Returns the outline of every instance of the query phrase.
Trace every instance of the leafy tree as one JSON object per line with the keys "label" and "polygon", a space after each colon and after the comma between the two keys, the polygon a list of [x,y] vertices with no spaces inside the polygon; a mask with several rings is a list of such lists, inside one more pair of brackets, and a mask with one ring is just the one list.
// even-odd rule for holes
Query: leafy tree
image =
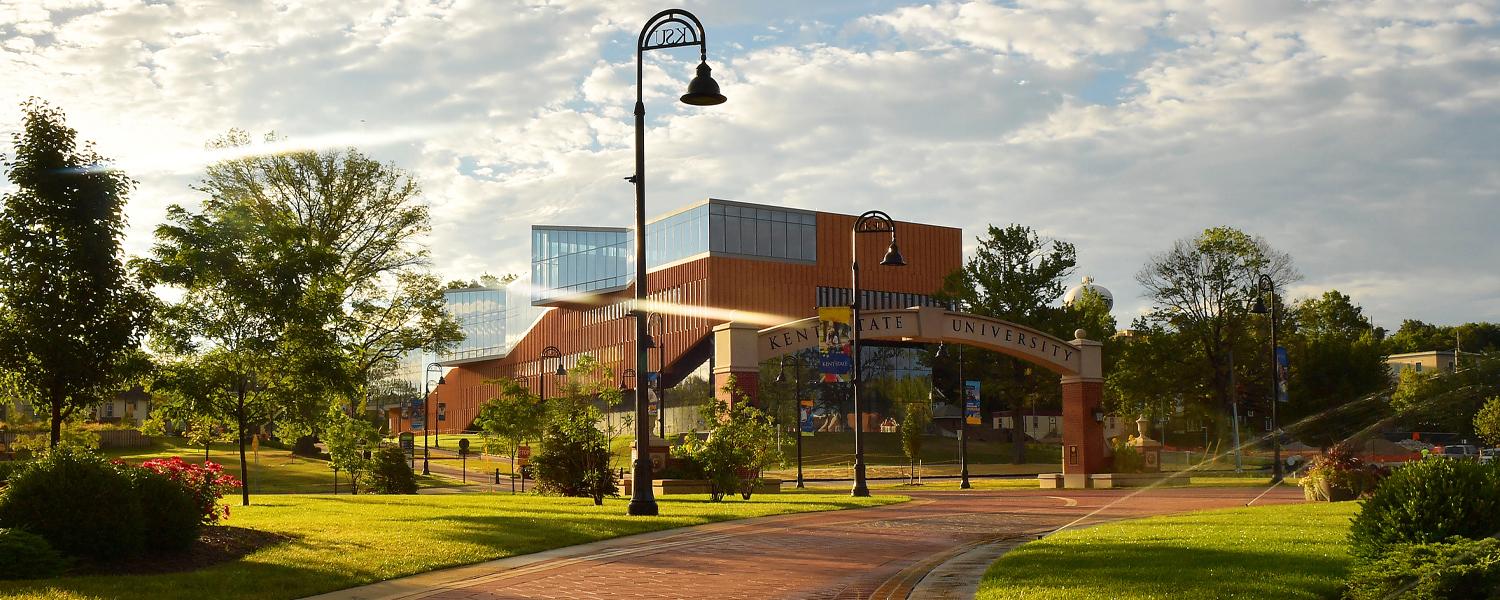
{"label": "leafy tree", "polygon": [[[153,385],[153,392],[163,392],[180,399],[178,405],[168,404],[168,410],[185,414],[190,424],[200,428],[194,442],[207,444],[212,441],[215,424],[227,421],[232,424],[231,437],[236,442],[240,460],[242,505],[248,506],[251,484],[248,474],[247,446],[250,438],[261,426],[271,422],[277,410],[273,401],[276,390],[285,388],[285,381],[273,379],[279,373],[266,363],[267,359],[249,348],[235,344],[238,340],[231,338],[209,338],[216,346],[203,348],[199,354],[178,354],[178,358],[163,369],[162,374]],[[202,328],[199,332],[215,332],[222,336],[224,329],[220,325]],[[176,325],[175,321],[167,320],[163,324]]]}
{"label": "leafy tree", "polygon": [[5,195],[0,210],[0,367],[24,380],[35,382],[35,394],[28,398],[35,408],[50,415],[50,446],[59,444],[63,422],[79,411],[95,406],[129,379],[132,356],[150,316],[150,299],[122,262],[123,207],[134,182],[120,172],[105,167],[107,160],[86,143],[79,147],[76,131],[66,125],[62,111],[34,98],[22,104],[22,130],[13,135],[14,159],[6,163],[6,174],[17,190]]}
{"label": "leafy tree", "polygon": [[684,435],[682,443],[672,448],[673,455],[689,461],[702,470],[711,483],[710,497],[713,502],[721,501],[725,495],[738,492],[746,499],[750,498],[756,486],[761,483],[764,469],[782,463],[781,450],[777,442],[776,428],[769,416],[752,406],[749,398],[731,377],[722,389],[736,401],[726,402],[717,398],[703,408],[703,421],[714,425],[704,440],[694,435]]}
{"label": "leafy tree", "polygon": [[502,451],[511,456],[511,472],[515,473],[515,458],[520,446],[528,440],[535,440],[541,435],[546,411],[541,399],[518,381],[506,377],[486,382],[498,386],[498,394],[481,405],[475,424],[482,431],[487,452],[498,453]]}
{"label": "leafy tree", "polygon": [[1500,395],[1500,356],[1484,355],[1477,358],[1470,367],[1453,372],[1443,373],[1429,371],[1422,373],[1403,369],[1390,400],[1391,407],[1398,419],[1414,429],[1455,432],[1467,438],[1475,434],[1475,417],[1487,400]]}
{"label": "leafy tree", "polygon": [[[916,475],[916,463],[920,456],[927,427],[932,423],[932,400],[920,394],[909,394],[899,398],[899,404],[901,416],[900,433],[903,452],[908,458],[913,479]],[[919,378],[909,380],[919,382]]]}
{"label": "leafy tree", "polygon": [[600,505],[604,496],[617,494],[617,490],[610,472],[610,451],[608,439],[597,425],[603,416],[599,410],[582,397],[569,395],[548,399],[546,408],[547,416],[539,450],[532,461],[540,492],[568,496],[593,498],[596,505]]}
{"label": "leafy tree", "polygon": [[1182,396],[1202,397],[1208,381],[1192,376],[1200,360],[1187,338],[1169,329],[1162,323],[1143,317],[1137,317],[1128,336],[1124,336],[1113,345],[1112,368],[1106,371],[1105,400],[1112,410],[1126,416],[1144,416],[1158,420],[1170,416],[1175,399]]}
{"label": "leafy tree", "polygon": [[[1206,414],[1224,414],[1234,398],[1231,367],[1237,349],[1242,357],[1254,351],[1246,345],[1251,331],[1260,324],[1248,320],[1248,311],[1260,273],[1269,275],[1276,286],[1276,302],[1282,302],[1287,284],[1299,278],[1289,255],[1273,248],[1265,240],[1230,227],[1213,227],[1194,237],[1177,240],[1167,252],[1153,256],[1135,277],[1153,304],[1146,318],[1161,330],[1183,335],[1198,359],[1188,373],[1174,374],[1173,379],[1184,381],[1199,379],[1208,383],[1205,390],[1211,402],[1203,407]],[[1186,388],[1182,395],[1189,399],[1202,398]],[[1278,309],[1278,316],[1284,318],[1286,311]]]}
{"label": "leafy tree", "polygon": [[[1076,324],[1071,322],[1072,314],[1054,304],[1065,292],[1064,280],[1072,274],[1076,265],[1076,248],[1071,243],[1043,238],[1030,227],[1013,224],[1002,228],[989,225],[984,236],[979,237],[975,253],[963,267],[948,276],[938,296],[969,312],[1033,327],[1070,339]],[[1033,375],[1030,363],[991,352],[976,349],[965,354],[964,379],[979,379],[988,397],[1008,397],[1017,424],[1025,399],[1055,398],[1059,396],[1056,378],[1038,373]],[[1013,461],[1019,464],[1025,461],[1025,435],[1013,435]],[[946,373],[951,367],[941,360],[936,367]]]}
{"label": "leafy tree", "polygon": [[1473,425],[1477,435],[1484,441],[1493,446],[1500,446],[1500,395],[1487,400],[1475,416]]}
{"label": "leafy tree", "polygon": [[379,434],[368,420],[349,415],[340,408],[335,407],[330,415],[322,437],[328,448],[330,457],[330,466],[336,470],[342,470],[348,475],[351,485],[351,493],[358,494],[359,483],[371,466],[364,453],[377,447],[379,443]]}
{"label": "leafy tree", "polygon": [[[1386,415],[1386,405],[1374,393],[1390,386],[1380,342],[1375,337],[1373,326],[1348,296],[1330,289],[1319,298],[1302,300],[1292,307],[1285,339],[1290,361],[1289,398],[1282,421],[1293,424],[1287,429],[1304,442],[1326,449],[1373,424]],[[1263,369],[1263,386],[1269,387],[1270,369]],[[1260,363],[1267,364],[1269,360],[1262,351]]]}

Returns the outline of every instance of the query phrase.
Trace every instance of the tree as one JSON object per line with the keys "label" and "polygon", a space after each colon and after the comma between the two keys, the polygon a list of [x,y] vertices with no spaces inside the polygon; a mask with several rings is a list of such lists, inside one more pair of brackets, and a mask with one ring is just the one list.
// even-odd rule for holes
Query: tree
{"label": "tree", "polygon": [[[1204,407],[1206,414],[1224,414],[1234,399],[1231,368],[1237,348],[1243,358],[1253,351],[1245,343],[1256,324],[1247,320],[1248,309],[1261,274],[1269,275],[1276,286],[1277,302],[1282,302],[1287,284],[1299,278],[1289,255],[1273,248],[1265,240],[1230,227],[1213,227],[1194,237],[1177,240],[1170,250],[1152,257],[1135,277],[1153,304],[1147,317],[1163,330],[1183,335],[1201,361],[1181,379],[1200,378],[1208,383],[1206,391],[1210,403]],[[1279,316],[1285,317],[1285,310],[1278,310]]]}
{"label": "tree", "polygon": [[[922,394],[908,394],[898,398],[901,411],[900,435],[903,452],[908,458],[911,469],[911,478],[916,479],[916,464],[921,455],[924,437],[928,426],[932,421],[932,400]],[[920,379],[910,379],[909,381],[920,382]]]}
{"label": "tree", "polygon": [[569,395],[548,399],[546,409],[547,416],[540,441],[540,448],[532,460],[539,491],[567,496],[593,498],[596,505],[600,505],[604,496],[617,494],[617,490],[610,472],[610,452],[608,439],[597,425],[603,417],[599,410],[582,397]]}
{"label": "tree", "polygon": [[[989,226],[984,236],[979,237],[975,253],[963,267],[948,276],[938,297],[966,311],[1033,327],[1069,338],[1076,327],[1069,323],[1069,313],[1054,304],[1065,292],[1064,280],[1072,274],[1076,264],[1076,248],[1069,242],[1045,239],[1029,227],[1013,224],[1003,228]],[[1009,397],[1015,424],[1020,424],[1020,412],[1025,398],[1059,397],[1056,378],[1033,373],[1029,363],[987,351],[976,350],[967,354],[964,369],[965,379],[979,379],[991,397]],[[1025,437],[1018,426],[1013,432],[1013,461],[1018,464],[1025,461]],[[941,363],[935,366],[946,371],[949,367]]]}
{"label": "tree", "polygon": [[488,452],[495,452],[491,448],[501,449],[511,457],[511,473],[515,474],[515,458],[519,448],[525,441],[537,439],[541,435],[546,410],[540,398],[518,381],[506,377],[485,382],[499,387],[497,395],[483,403],[474,424],[482,431]]}
{"label": "tree", "polygon": [[123,207],[134,182],[119,171],[105,168],[107,161],[88,144],[78,145],[76,131],[67,126],[62,111],[34,98],[22,104],[23,129],[13,136],[15,159],[6,163],[6,174],[17,190],[5,195],[0,210],[0,368],[35,384],[34,407],[49,414],[51,447],[60,441],[63,422],[79,411],[98,404],[130,378],[131,357],[150,318],[150,299],[122,262]]}
{"label": "tree", "polygon": [[[1289,316],[1285,344],[1288,348],[1290,366],[1288,402],[1281,420],[1299,440],[1326,449],[1386,417],[1386,405],[1376,393],[1388,387],[1389,381],[1380,342],[1376,339],[1373,326],[1348,296],[1330,289],[1319,298],[1302,300],[1294,305]],[[1269,367],[1263,369],[1263,386],[1269,386]],[[1262,358],[1261,365],[1270,359]]]}
{"label": "tree", "polygon": [[1391,408],[1398,419],[1414,429],[1429,431],[1444,431],[1457,433],[1464,437],[1472,437],[1476,432],[1476,416],[1489,399],[1500,395],[1500,355],[1482,355],[1466,368],[1451,372],[1417,372],[1413,370],[1403,370],[1390,400]]}
{"label": "tree", "polygon": [[722,390],[735,399],[732,403],[717,398],[703,408],[703,420],[713,426],[705,439],[692,435],[684,435],[682,443],[672,448],[674,457],[687,460],[702,470],[711,483],[710,501],[721,501],[725,495],[738,492],[746,499],[750,498],[756,486],[761,482],[764,469],[782,463],[781,451],[777,441],[776,428],[769,416],[752,406],[749,397],[739,387],[732,376]]}
{"label": "tree", "polygon": [[351,493],[358,494],[359,481],[370,468],[371,460],[365,458],[364,453],[379,446],[379,434],[368,420],[349,415],[336,406],[329,418],[323,437],[330,455],[330,465],[335,471],[335,477],[339,469],[345,471],[350,479]]}
{"label": "tree", "polygon": [[1209,382],[1192,375],[1200,358],[1187,338],[1169,329],[1163,324],[1144,317],[1138,317],[1132,324],[1130,333],[1114,345],[1112,367],[1106,372],[1105,399],[1112,410],[1126,416],[1144,416],[1155,419],[1164,419],[1172,414],[1176,398],[1207,395],[1203,392]]}
{"label": "tree", "polygon": [[1500,395],[1487,400],[1483,406],[1475,416],[1473,425],[1477,435],[1484,441],[1493,446],[1500,446]]}

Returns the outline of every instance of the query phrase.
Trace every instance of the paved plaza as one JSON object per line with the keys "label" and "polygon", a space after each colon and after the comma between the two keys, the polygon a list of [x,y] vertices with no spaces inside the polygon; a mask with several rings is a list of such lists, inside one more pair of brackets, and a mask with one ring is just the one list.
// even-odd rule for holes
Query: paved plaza
{"label": "paved plaza", "polygon": [[811,598],[815,599],[896,598],[968,598],[988,562],[1010,547],[1068,525],[1083,526],[1107,521],[1193,510],[1303,501],[1300,490],[1249,488],[1168,488],[1151,490],[1055,490],[936,492],[907,492],[912,502],[867,509],[778,516],[644,534],[424,574],[318,596],[317,600],[575,598]]}

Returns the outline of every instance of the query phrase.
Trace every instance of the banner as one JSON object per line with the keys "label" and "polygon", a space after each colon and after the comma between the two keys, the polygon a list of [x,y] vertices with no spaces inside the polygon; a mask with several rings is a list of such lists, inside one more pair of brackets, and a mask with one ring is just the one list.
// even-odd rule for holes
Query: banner
{"label": "banner", "polygon": [[815,424],[813,416],[813,408],[814,402],[810,399],[804,399],[799,401],[799,419],[801,436],[812,436],[815,430]]}
{"label": "banner", "polygon": [[971,380],[964,383],[965,422],[968,424],[977,425],[982,424],[981,414],[980,393],[980,382],[976,380]]}
{"label": "banner", "polygon": [[1289,355],[1286,348],[1278,346],[1275,350],[1277,369],[1276,377],[1277,381],[1276,385],[1278,402],[1284,403],[1288,402]]}
{"label": "banner", "polygon": [[648,402],[648,414],[655,416],[659,413],[661,403],[658,390],[659,372],[648,372],[645,378]]}
{"label": "banner", "polygon": [[818,325],[819,371],[823,374],[822,381],[828,383],[849,381],[853,363],[850,354],[850,346],[853,334],[851,311],[850,307],[820,307],[818,311],[819,321]]}

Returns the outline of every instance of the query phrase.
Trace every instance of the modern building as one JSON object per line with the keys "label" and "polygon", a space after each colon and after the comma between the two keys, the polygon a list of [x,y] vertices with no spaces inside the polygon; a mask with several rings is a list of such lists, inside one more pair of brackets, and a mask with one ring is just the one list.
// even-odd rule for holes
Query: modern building
{"label": "modern building", "polygon": [[[663,348],[650,352],[651,371],[660,372],[664,387],[673,387],[690,374],[711,371],[713,327],[751,314],[768,325],[815,316],[820,306],[846,306],[850,303],[852,215],[708,199],[651,220],[647,223],[648,301],[670,308],[651,320],[650,335]],[[432,396],[435,429],[446,432],[469,428],[481,404],[496,392],[488,380],[505,377],[524,381],[532,390],[556,389],[558,359],[543,359],[543,348],[556,347],[566,369],[588,354],[618,375],[634,367],[634,326],[630,311],[634,301],[634,238],[631,228],[537,225],[531,227],[531,272],[508,284],[449,291],[448,304],[469,337],[458,349],[436,358],[447,370]],[[897,231],[907,267],[879,266],[888,242],[883,236],[860,235],[862,306],[873,309],[930,306],[945,277],[962,265],[962,231],[958,228],[897,221]],[[387,409],[393,431],[421,430],[413,421],[415,410]]]}

